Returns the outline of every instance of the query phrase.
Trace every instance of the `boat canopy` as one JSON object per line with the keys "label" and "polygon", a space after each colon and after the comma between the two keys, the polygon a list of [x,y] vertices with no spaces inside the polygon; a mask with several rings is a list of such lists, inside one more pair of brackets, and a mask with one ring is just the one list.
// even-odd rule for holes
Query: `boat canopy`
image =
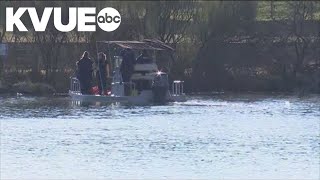
{"label": "boat canopy", "polygon": [[168,51],[174,51],[174,49],[161,41],[152,39],[146,39],[142,41],[98,41],[96,42],[102,43],[113,44],[119,46],[123,48],[137,50],[150,50],[163,51],[167,50]]}

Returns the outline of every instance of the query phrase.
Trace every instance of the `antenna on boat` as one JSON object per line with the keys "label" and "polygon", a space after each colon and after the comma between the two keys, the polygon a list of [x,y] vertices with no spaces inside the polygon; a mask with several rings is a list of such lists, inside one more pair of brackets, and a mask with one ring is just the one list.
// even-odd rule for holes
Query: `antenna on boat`
{"label": "antenna on boat", "polygon": [[104,86],[103,85],[101,73],[100,66],[99,54],[98,47],[98,43],[96,40],[96,48],[97,54],[98,68],[100,80],[101,90],[102,92],[99,93],[102,95],[104,95]]}
{"label": "antenna on boat", "polygon": [[108,46],[108,54],[110,62],[110,63],[112,67],[111,67],[110,66],[110,70],[111,72],[111,68],[114,68],[113,67],[113,63],[110,51],[110,42],[109,41],[107,42]]}
{"label": "antenna on boat", "polygon": [[153,55],[154,63],[156,64],[157,59],[156,58],[156,50],[153,50]]}

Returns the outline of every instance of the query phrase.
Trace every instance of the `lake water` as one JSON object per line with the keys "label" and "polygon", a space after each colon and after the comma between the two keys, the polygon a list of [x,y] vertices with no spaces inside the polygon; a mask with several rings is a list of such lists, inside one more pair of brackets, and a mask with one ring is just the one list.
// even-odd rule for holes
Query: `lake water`
{"label": "lake water", "polygon": [[320,157],[320,95],[309,95],[302,98],[286,95],[228,94],[207,96],[191,96],[186,103],[174,103],[163,106],[128,106],[117,104],[89,104],[72,102],[67,98],[13,97],[0,97],[1,153],[0,179],[18,178],[22,179],[62,179],[79,178],[83,179],[114,178],[185,178],[266,179],[319,179]]}

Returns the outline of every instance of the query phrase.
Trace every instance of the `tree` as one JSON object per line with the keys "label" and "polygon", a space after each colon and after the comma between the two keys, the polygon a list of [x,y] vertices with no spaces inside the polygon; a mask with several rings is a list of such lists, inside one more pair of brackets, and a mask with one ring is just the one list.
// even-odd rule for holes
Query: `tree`
{"label": "tree", "polygon": [[161,41],[172,44],[174,46],[178,43],[182,41],[186,37],[188,30],[188,29],[193,22],[196,13],[195,9],[197,8],[196,3],[197,2],[191,1],[160,1],[159,4],[159,10],[160,10],[158,18],[158,24],[159,22],[158,31],[158,35]]}
{"label": "tree", "polygon": [[306,51],[310,43],[311,39],[306,36],[305,27],[306,29],[306,22],[310,20],[313,20],[314,9],[315,5],[314,2],[310,1],[293,1],[295,2],[290,2],[289,5],[291,9],[291,15],[289,18],[289,24],[291,28],[292,40],[293,38],[296,57],[296,61],[294,64],[293,75],[294,79],[298,75],[296,74],[302,71],[302,67],[305,59]]}
{"label": "tree", "polygon": [[0,35],[0,43],[2,43],[6,33],[5,26],[5,10],[7,2],[5,1],[0,1],[0,30],[1,28]]}
{"label": "tree", "polygon": [[[2,43],[6,34],[5,27],[5,7],[6,1],[0,1],[0,30],[1,28],[0,35],[0,44]],[[3,59],[0,55],[0,81],[3,76],[3,68],[4,66]]]}
{"label": "tree", "polygon": [[204,1],[199,9],[197,25],[199,29],[197,33],[200,41],[200,47],[193,65],[194,82],[203,83],[194,86],[205,87],[211,89],[215,86],[220,86],[227,81],[221,77],[227,78],[227,73],[224,61],[222,57],[218,57],[219,52],[217,52],[220,46],[229,41],[228,39],[239,38],[246,34],[247,29],[242,25],[249,24],[255,20],[257,3],[248,1],[243,2],[231,1],[222,1],[216,2]]}
{"label": "tree", "polygon": [[[49,83],[55,83],[52,80],[58,68],[58,62],[60,58],[60,49],[62,46],[67,40],[67,33],[61,32],[55,29],[55,28],[52,21],[49,21],[45,32],[36,32],[33,30],[29,30],[33,33],[32,35],[34,44],[39,50],[43,62],[45,73],[45,80]],[[63,5],[61,2],[54,1],[56,2],[34,2],[34,6],[39,10],[45,9],[44,8],[44,7],[49,6],[53,7],[57,6],[60,7]],[[66,15],[65,13],[62,17],[62,21],[63,21],[67,20]]]}

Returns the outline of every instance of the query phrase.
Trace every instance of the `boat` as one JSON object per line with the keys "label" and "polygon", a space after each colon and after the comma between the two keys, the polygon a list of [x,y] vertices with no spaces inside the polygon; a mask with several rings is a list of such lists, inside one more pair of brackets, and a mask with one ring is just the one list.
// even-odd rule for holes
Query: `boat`
{"label": "boat", "polygon": [[135,52],[145,50],[153,52],[154,57],[157,52],[164,52],[175,53],[173,48],[158,40],[149,40],[147,39],[142,41],[97,41],[96,43],[97,53],[100,52],[98,48],[100,44],[108,48],[101,50],[104,52],[108,52],[108,57],[111,61],[113,73],[112,76],[111,90],[107,95],[91,94],[82,94],[80,90],[80,81],[74,76],[70,77],[70,89],[68,93],[72,100],[76,101],[97,102],[114,103],[114,102],[134,104],[147,104],[154,103],[161,104],[171,102],[185,102],[187,98],[183,88],[184,81],[178,80],[173,80],[172,83],[169,83],[168,73],[158,69],[155,58],[152,58],[152,62],[135,64],[133,74],[132,74],[129,82],[123,82],[120,70],[122,59],[121,55],[118,53],[123,49],[129,49]]}

